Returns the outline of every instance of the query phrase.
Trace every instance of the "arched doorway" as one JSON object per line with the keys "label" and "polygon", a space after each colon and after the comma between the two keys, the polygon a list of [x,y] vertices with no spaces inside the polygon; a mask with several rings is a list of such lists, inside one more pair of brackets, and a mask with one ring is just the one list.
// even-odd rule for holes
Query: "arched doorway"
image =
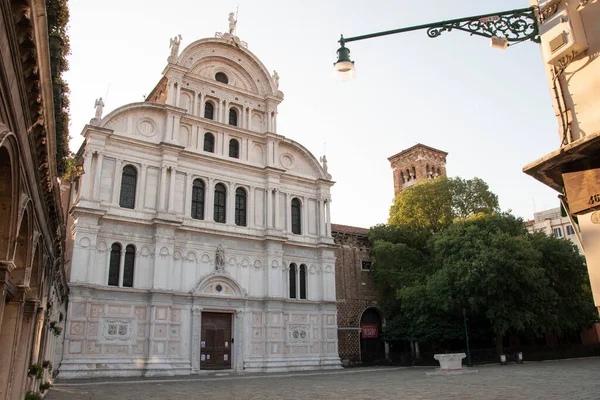
{"label": "arched doorway", "polygon": [[368,364],[373,363],[377,360],[385,359],[385,346],[384,342],[381,338],[382,328],[382,318],[379,310],[375,308],[368,308],[363,313],[360,320],[361,334],[360,343],[361,359],[364,364]]}

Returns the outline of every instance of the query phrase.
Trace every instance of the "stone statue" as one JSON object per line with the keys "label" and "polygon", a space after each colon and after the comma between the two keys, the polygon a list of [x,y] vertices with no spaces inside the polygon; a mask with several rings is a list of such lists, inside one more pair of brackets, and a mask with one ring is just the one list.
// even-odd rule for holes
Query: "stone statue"
{"label": "stone statue", "polygon": [[320,157],[320,161],[322,164],[323,169],[326,175],[328,174],[328,169],[326,155],[324,155]]}
{"label": "stone statue", "polygon": [[229,14],[229,19],[228,17],[229,23],[229,34],[233,35],[234,32],[236,27],[237,22],[238,21],[234,19],[234,13],[232,12],[230,13]]}
{"label": "stone statue", "polygon": [[102,99],[101,97],[95,100],[95,119],[101,120],[103,111],[104,104]]}
{"label": "stone statue", "polygon": [[224,270],[225,262],[225,258],[224,249],[223,247],[220,243],[216,250],[215,263],[215,269],[218,271],[222,271]]}
{"label": "stone statue", "polygon": [[171,39],[170,40],[170,51],[171,49],[170,57],[177,57],[179,52],[179,48],[182,38],[181,34],[180,34],[175,37]]}
{"label": "stone statue", "polygon": [[272,77],[275,83],[275,85],[278,90],[279,86],[279,76],[276,70],[274,70],[273,73]]}

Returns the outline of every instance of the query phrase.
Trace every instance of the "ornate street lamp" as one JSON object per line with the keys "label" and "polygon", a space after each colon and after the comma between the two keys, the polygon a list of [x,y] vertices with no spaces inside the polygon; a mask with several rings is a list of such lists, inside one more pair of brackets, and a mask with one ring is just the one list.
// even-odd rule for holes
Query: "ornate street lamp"
{"label": "ornate street lamp", "polygon": [[334,66],[342,80],[349,80],[355,77],[355,67],[349,56],[350,50],[345,47],[345,43],[371,38],[418,30],[427,29],[427,35],[431,38],[436,38],[446,31],[459,30],[470,34],[489,38],[491,47],[505,50],[509,45],[529,40],[540,43],[538,23],[538,7],[525,8],[482,15],[461,18],[386,31],[347,38],[341,37],[339,41],[340,47],[337,52],[338,59]]}

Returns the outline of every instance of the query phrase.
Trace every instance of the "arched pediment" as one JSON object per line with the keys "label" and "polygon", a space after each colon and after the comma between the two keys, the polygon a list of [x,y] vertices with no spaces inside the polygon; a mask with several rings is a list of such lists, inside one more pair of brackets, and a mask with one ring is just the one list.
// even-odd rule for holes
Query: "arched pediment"
{"label": "arched pediment", "polygon": [[330,179],[325,172],[313,154],[304,147],[298,143],[289,139],[279,143],[279,153],[278,166],[286,170],[289,174],[307,177],[314,179]]}
{"label": "arched pediment", "polygon": [[202,278],[194,288],[189,293],[196,296],[211,296],[234,297],[244,297],[245,295],[243,290],[236,281],[227,275],[215,272]]}
{"label": "arched pediment", "polygon": [[196,74],[203,76],[212,68],[218,67],[225,68],[232,72],[235,82],[234,86],[246,89],[261,95],[278,95],[278,90],[269,72],[260,60],[246,48],[234,45],[228,40],[216,38],[206,38],[194,42],[187,46],[178,57],[177,64],[188,69],[189,73]]}
{"label": "arched pediment", "polygon": [[250,92],[259,93],[260,89],[250,73],[228,59],[220,56],[211,56],[202,59],[194,65],[190,72],[193,76],[194,75],[209,79],[214,79],[214,77],[218,72],[222,72],[226,74],[229,80],[228,85],[236,87]]}

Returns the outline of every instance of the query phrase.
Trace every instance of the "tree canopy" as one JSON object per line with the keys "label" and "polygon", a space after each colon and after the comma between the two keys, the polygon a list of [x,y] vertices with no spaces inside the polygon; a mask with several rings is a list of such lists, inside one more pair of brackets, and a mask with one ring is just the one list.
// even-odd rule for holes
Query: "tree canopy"
{"label": "tree canopy", "polygon": [[465,218],[476,213],[487,213],[499,211],[498,197],[490,191],[488,185],[482,180],[478,178],[467,180],[460,178],[449,178],[442,177],[426,181],[402,190],[396,197],[390,211],[389,225],[406,225],[421,229],[426,229],[436,233],[448,226],[457,218]]}
{"label": "tree canopy", "polygon": [[421,341],[426,340],[445,341],[464,338],[463,312],[469,316],[470,333],[481,338],[495,336],[499,348],[505,335],[532,332],[537,334],[579,330],[590,325],[597,315],[593,304],[585,260],[571,242],[541,234],[531,234],[525,229],[523,220],[507,213],[498,213],[498,199],[483,181],[477,178],[471,180],[438,178],[406,189],[397,196],[391,211],[389,225],[379,225],[371,229],[369,238],[373,246],[373,279],[381,294],[380,306],[386,315],[387,324],[384,333],[387,340],[402,339]]}

